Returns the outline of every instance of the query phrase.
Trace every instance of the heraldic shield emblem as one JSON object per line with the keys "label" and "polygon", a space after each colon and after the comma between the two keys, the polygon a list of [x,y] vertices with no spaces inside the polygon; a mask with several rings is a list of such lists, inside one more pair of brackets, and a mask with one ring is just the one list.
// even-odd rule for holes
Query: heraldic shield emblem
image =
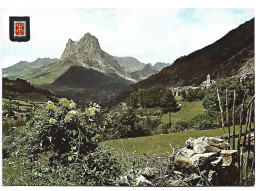
{"label": "heraldic shield emblem", "polygon": [[30,18],[28,17],[9,17],[9,26],[10,40],[12,41],[25,42],[30,40]]}

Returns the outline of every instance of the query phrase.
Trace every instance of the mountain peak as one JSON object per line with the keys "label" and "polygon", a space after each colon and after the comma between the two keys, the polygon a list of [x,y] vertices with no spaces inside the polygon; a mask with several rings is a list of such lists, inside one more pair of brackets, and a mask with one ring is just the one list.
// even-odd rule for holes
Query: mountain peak
{"label": "mountain peak", "polygon": [[77,53],[94,53],[92,52],[98,53],[96,52],[100,53],[101,51],[101,50],[98,39],[94,36],[92,35],[88,32],[78,41],[74,41],[70,39],[68,41],[66,45],[66,47],[61,57],[61,61],[62,60],[73,55]]}

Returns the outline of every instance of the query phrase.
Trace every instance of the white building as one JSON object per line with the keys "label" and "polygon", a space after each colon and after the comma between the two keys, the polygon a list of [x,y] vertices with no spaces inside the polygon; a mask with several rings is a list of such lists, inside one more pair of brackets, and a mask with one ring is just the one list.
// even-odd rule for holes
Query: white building
{"label": "white building", "polygon": [[180,91],[181,93],[182,89],[181,87],[175,87],[177,88],[172,87],[168,88],[172,91],[173,96],[180,96]]}
{"label": "white building", "polygon": [[[183,87],[172,87],[168,88],[172,91],[173,96],[180,96],[180,92],[183,90],[185,90],[187,94],[187,90],[191,89],[195,89],[199,88],[199,87],[185,86]],[[207,78],[207,80],[202,82],[200,86],[201,87],[204,88],[209,88],[213,83],[214,85],[215,81],[210,79],[210,75],[208,73]]]}
{"label": "white building", "polygon": [[210,79],[210,75],[208,73],[207,78],[207,80],[202,82],[200,86],[204,88],[209,88],[213,83],[214,85],[215,81]]}

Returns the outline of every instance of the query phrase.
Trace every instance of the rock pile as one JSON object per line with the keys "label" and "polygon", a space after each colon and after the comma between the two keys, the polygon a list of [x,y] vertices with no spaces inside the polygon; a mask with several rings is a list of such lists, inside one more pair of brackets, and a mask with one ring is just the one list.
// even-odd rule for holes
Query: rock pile
{"label": "rock pile", "polygon": [[[163,174],[160,170],[160,168],[148,168],[140,169],[134,173],[133,171],[128,172],[128,174],[120,178],[119,185],[126,186],[217,186],[238,185],[238,168],[234,165],[238,160],[238,150],[227,150],[230,145],[225,140],[214,137],[200,137],[196,139],[190,137],[184,146],[180,147],[174,149],[170,159],[171,163],[168,168],[170,169],[167,174]],[[160,184],[158,184],[158,180],[160,180]]]}
{"label": "rock pile", "polygon": [[175,171],[179,171],[189,177],[185,178],[181,178],[177,181],[180,182],[180,186],[187,186],[189,185],[194,186],[211,185],[215,186],[222,185],[220,186],[229,185],[236,185],[238,180],[238,170],[234,163],[238,161],[238,150],[226,150],[229,148],[229,144],[224,140],[219,138],[213,137],[200,137],[196,139],[192,138],[187,139],[185,146],[174,149],[172,157],[174,168]]}

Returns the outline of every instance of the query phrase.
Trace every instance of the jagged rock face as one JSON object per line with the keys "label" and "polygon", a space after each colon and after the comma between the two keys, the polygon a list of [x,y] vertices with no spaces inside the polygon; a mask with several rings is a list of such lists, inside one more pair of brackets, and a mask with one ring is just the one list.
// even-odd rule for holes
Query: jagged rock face
{"label": "jagged rock face", "polygon": [[116,73],[122,76],[129,77],[131,76],[118,64],[116,59],[101,49],[98,39],[94,36],[93,37],[90,33],[86,33],[79,41],[72,41],[70,38],[68,42],[67,41],[66,47],[61,57],[61,61],[65,60],[67,58],[73,57],[74,62],[80,62],[83,67],[96,69],[97,70],[108,74],[112,73]]}
{"label": "jagged rock face", "polygon": [[77,41],[73,41],[70,39],[69,39],[66,45],[66,47],[61,57],[61,61],[62,60],[77,53],[78,51],[79,53],[79,43]]}

